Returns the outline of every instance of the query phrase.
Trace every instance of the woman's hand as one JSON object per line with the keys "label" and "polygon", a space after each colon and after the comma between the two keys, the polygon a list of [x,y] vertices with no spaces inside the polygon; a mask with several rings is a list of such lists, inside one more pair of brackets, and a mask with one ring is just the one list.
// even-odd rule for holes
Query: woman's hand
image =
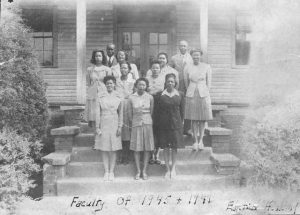
{"label": "woman's hand", "polygon": [[100,136],[102,133],[101,129],[99,128],[96,129],[96,134]]}
{"label": "woman's hand", "polygon": [[116,134],[117,137],[121,135],[121,127],[118,127]]}

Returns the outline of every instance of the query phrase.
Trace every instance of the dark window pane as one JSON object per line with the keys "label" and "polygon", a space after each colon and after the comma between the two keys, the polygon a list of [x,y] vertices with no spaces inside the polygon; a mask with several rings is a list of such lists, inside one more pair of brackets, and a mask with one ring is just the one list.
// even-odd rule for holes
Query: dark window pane
{"label": "dark window pane", "polygon": [[34,31],[43,32],[52,32],[53,22],[53,13],[52,9],[23,9],[22,12],[22,16],[24,19],[25,24],[32,28]]}
{"label": "dark window pane", "polygon": [[43,66],[51,66],[53,62],[51,61],[53,61],[52,58],[53,60],[52,51],[44,51],[44,55]]}
{"label": "dark window pane", "polygon": [[235,64],[238,65],[248,65],[249,63],[250,54],[251,46],[249,38],[251,37],[251,18],[249,15],[245,14],[240,14],[236,16],[236,22],[235,49]]}

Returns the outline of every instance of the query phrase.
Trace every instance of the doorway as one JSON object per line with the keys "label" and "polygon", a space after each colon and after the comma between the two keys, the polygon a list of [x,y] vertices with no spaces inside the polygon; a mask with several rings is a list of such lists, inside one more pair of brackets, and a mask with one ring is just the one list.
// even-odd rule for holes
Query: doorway
{"label": "doorway", "polygon": [[151,61],[156,58],[157,54],[160,52],[166,52],[170,56],[172,55],[175,47],[174,40],[174,21],[172,18],[172,10],[168,7],[154,10],[153,7],[145,7],[137,9],[135,12],[130,11],[130,13],[125,10],[127,9],[123,7],[119,9],[117,19],[117,49],[126,51],[129,57],[129,61],[136,64],[141,76],[145,76],[147,71],[150,67]]}

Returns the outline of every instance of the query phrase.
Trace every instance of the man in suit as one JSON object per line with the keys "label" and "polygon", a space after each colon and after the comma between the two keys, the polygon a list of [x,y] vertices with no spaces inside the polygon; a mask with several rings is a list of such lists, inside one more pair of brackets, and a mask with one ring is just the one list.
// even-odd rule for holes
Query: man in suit
{"label": "man in suit", "polygon": [[115,53],[115,45],[113,43],[109,43],[111,44],[108,44],[106,48],[107,60],[107,66],[110,67],[111,67],[117,64],[118,63],[117,60],[116,56],[114,55]]}
{"label": "man in suit", "polygon": [[[178,71],[179,81],[179,85],[178,90],[184,92],[182,93],[186,93],[186,90],[188,86],[185,86],[184,77],[184,67],[188,64],[192,64],[193,62],[193,60],[191,56],[188,52],[188,42],[184,40],[183,40],[179,42],[179,53],[173,56],[172,57],[170,62],[169,65]],[[187,135],[190,135],[191,133],[190,128],[191,130],[191,121],[189,120],[184,120],[184,129],[183,133]]]}

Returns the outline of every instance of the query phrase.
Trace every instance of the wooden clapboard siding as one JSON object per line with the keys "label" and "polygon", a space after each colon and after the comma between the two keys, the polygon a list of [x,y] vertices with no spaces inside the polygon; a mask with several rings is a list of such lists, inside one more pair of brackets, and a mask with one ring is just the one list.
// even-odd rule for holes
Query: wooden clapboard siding
{"label": "wooden clapboard siding", "polygon": [[89,62],[91,58],[92,51],[95,49],[101,49],[105,51],[106,47],[107,44],[113,42],[113,11],[112,9],[102,10],[93,10],[91,9],[87,11],[87,46],[87,56],[86,54],[87,65],[89,65]]}
{"label": "wooden clapboard siding", "polygon": [[47,86],[46,95],[49,103],[66,103],[64,104],[71,103],[76,103],[76,69],[74,68],[44,68],[42,69],[44,80],[45,81]]}
{"label": "wooden clapboard siding", "polygon": [[[173,45],[178,45],[179,41],[181,40],[185,40],[189,42],[189,46],[192,47],[200,47],[200,8],[199,4],[195,4],[195,2],[188,2],[190,1],[185,2],[181,1],[180,3],[176,4],[176,44]],[[178,49],[177,47],[176,52]]]}

